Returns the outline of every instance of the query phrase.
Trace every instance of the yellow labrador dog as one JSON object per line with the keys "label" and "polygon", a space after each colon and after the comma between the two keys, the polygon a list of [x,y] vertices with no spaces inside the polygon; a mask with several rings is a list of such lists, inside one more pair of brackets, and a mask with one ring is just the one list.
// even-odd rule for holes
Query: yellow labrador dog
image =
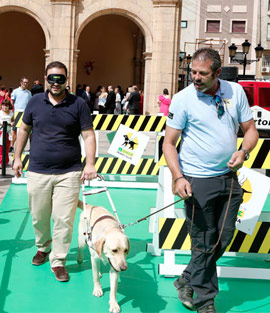
{"label": "yellow labrador dog", "polygon": [[[108,261],[110,265],[110,289],[109,312],[117,313],[121,311],[116,298],[119,272],[124,271],[127,269],[126,257],[129,251],[129,241],[126,235],[122,232],[114,215],[109,212],[104,208],[100,206],[92,206],[86,203],[86,211],[88,226],[92,227],[91,239],[94,249],[89,247],[91,258],[93,278],[94,287],[93,291],[93,295],[100,298],[103,294],[102,288],[100,282],[100,258],[104,261]],[[85,233],[84,212],[82,212],[80,216],[79,228],[78,247],[77,261],[80,265],[83,261],[83,250],[86,244],[85,239]],[[79,199],[78,206],[79,208],[83,209],[83,203]]]}

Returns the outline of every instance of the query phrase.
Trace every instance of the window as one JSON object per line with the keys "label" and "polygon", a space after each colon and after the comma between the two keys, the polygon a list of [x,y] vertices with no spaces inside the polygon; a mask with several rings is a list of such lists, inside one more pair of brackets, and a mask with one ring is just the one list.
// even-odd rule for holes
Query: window
{"label": "window", "polygon": [[259,88],[259,105],[262,107],[270,107],[270,88]]}
{"label": "window", "polygon": [[220,20],[207,20],[206,28],[206,32],[210,32],[215,33],[220,32]]}
{"label": "window", "polygon": [[252,87],[243,87],[244,90],[246,94],[249,104],[250,108],[252,106],[254,106],[254,88]]}
{"label": "window", "polygon": [[[264,56],[263,54],[262,63],[262,67],[270,67],[270,55],[265,54]],[[266,53],[269,51],[264,52]]]}
{"label": "window", "polygon": [[232,21],[232,33],[245,33],[246,31],[246,21]]}
{"label": "window", "polygon": [[270,0],[268,0],[268,11],[270,11]]}
{"label": "window", "polygon": [[186,21],[181,21],[181,28],[187,28],[188,22]]}
{"label": "window", "polygon": [[267,26],[267,40],[270,40],[270,23],[268,23]]}

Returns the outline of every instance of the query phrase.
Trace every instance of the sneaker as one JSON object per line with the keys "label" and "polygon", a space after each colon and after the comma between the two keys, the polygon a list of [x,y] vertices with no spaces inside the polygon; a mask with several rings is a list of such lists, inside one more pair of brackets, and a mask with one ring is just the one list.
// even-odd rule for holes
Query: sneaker
{"label": "sneaker", "polygon": [[59,281],[61,282],[65,282],[69,280],[69,275],[65,268],[66,267],[60,266],[56,266],[58,267],[52,267],[51,269],[54,274],[55,274],[55,278]]}
{"label": "sneaker", "polygon": [[36,255],[34,256],[32,260],[32,264],[38,266],[44,264],[47,260],[48,254],[49,256],[50,251],[48,252],[37,251]]}
{"label": "sneaker", "polygon": [[193,296],[194,292],[192,288],[187,285],[182,275],[176,280],[174,281],[174,285],[178,292],[178,298],[182,303],[184,306],[191,310],[195,309],[194,308],[193,305]]}
{"label": "sneaker", "polygon": [[9,151],[9,153],[12,153],[14,151],[14,147],[10,146]]}
{"label": "sneaker", "polygon": [[213,304],[209,304],[211,305],[204,306],[197,309],[197,312],[200,313],[216,313],[215,306]]}

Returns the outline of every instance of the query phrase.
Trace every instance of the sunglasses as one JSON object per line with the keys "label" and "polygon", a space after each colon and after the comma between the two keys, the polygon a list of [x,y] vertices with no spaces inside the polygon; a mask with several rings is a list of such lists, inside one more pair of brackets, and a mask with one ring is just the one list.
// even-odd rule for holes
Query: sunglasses
{"label": "sunglasses", "polygon": [[49,84],[53,84],[56,83],[61,85],[65,83],[67,79],[65,75],[61,74],[51,74],[47,76],[47,80]]}
{"label": "sunglasses", "polygon": [[216,95],[213,97],[216,104],[217,114],[219,119],[224,115],[225,111],[224,104],[223,106],[223,101],[221,97],[217,95]]}

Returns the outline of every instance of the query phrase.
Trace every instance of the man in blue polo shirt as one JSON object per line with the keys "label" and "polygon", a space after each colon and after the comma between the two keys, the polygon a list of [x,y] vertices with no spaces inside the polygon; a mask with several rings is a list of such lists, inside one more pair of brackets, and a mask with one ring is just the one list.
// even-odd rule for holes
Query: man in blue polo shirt
{"label": "man in blue polo shirt", "polygon": [[[27,88],[29,84],[29,80],[25,77],[22,77],[20,81],[20,87],[17,88],[13,90],[11,97],[11,102],[13,106],[14,110],[14,112],[23,111],[24,111],[28,103],[32,96],[30,91]],[[17,130],[16,126],[14,126],[12,136],[12,140],[10,148],[10,152],[13,152],[14,148],[14,145],[16,141],[17,135]]]}
{"label": "man in blue polo shirt", "polygon": [[[32,131],[30,151],[30,158],[27,176],[27,184],[29,199],[29,205],[32,215],[36,246],[38,250],[32,261],[33,266],[44,264],[49,254],[51,268],[58,281],[69,281],[69,275],[65,268],[66,259],[72,237],[73,223],[79,195],[81,181],[96,178],[97,174],[94,166],[96,146],[92,121],[89,108],[84,99],[66,92],[67,70],[66,66],[60,62],[52,62],[46,67],[45,76],[47,84],[47,91],[36,95],[30,100],[25,110],[19,133],[15,151],[14,170],[16,177],[20,177],[22,172],[21,154],[30,132]],[[82,172],[81,151],[79,139],[80,133],[85,141],[86,159],[86,164]],[[50,220],[51,216],[54,222],[53,233],[51,237]]]}
{"label": "man in blue polo shirt", "polygon": [[[237,213],[242,200],[242,191],[237,179],[236,172],[241,166],[257,143],[258,135],[248,104],[244,91],[239,84],[223,81],[218,78],[221,72],[221,60],[217,51],[209,48],[202,48],[195,52],[192,59],[192,77],[193,83],[173,97],[168,116],[163,151],[173,179],[173,192],[185,200],[186,217],[192,241],[191,260],[181,276],[174,283],[178,293],[178,297],[185,306],[200,313],[215,313],[214,299],[218,292],[218,284],[216,266],[216,261],[221,257],[232,238],[234,232]],[[237,135],[239,127],[243,130],[244,137],[241,149],[237,152]],[[175,145],[181,133],[180,151],[178,155]],[[195,292],[196,298],[192,299]]]}

